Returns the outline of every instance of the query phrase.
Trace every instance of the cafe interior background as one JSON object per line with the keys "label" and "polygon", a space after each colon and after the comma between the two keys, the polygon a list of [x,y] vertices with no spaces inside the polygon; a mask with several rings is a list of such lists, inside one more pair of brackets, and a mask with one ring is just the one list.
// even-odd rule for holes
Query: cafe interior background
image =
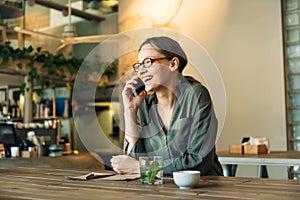
{"label": "cafe interior background", "polygon": [[[248,136],[269,138],[270,144],[270,150],[288,150],[288,135],[287,115],[285,79],[285,61],[283,43],[283,26],[281,0],[163,0],[145,0],[95,1],[72,0],[72,7],[100,16],[104,16],[106,20],[96,23],[72,14],[72,23],[76,28],[78,36],[105,34],[113,34],[133,30],[139,28],[167,28],[178,32],[194,40],[205,48],[217,67],[223,80],[226,94],[226,101],[224,105],[226,109],[226,116],[222,131],[217,141],[217,150],[228,150],[229,144],[237,144],[241,142],[242,138]],[[36,1],[26,0],[25,5],[25,28],[59,36],[63,33],[63,28],[68,22],[68,17],[63,17],[61,11],[41,5]],[[100,99],[98,103],[99,108],[98,117],[100,123],[106,133],[113,134],[114,124],[112,118],[113,112],[121,112],[117,109],[112,111],[111,105],[105,100]],[[53,52],[62,44],[58,41],[40,36],[36,36],[25,40],[25,46],[32,45],[36,47],[40,46]],[[7,36],[13,46],[18,46],[18,41],[13,26],[22,26],[23,15],[6,19],[0,17],[1,23],[8,23]],[[73,56],[84,58],[97,44],[78,44],[68,48],[64,51],[71,51]],[[75,131],[71,128],[72,115],[61,121],[66,124],[61,132],[74,135],[73,147],[81,152],[84,148],[77,135],[69,132]],[[18,77],[7,74],[1,74],[0,83],[1,87],[14,86],[24,83],[24,77]],[[135,58],[130,59],[120,59],[117,72],[119,77],[126,73],[130,68],[130,62],[134,62]],[[269,167],[269,176],[276,178],[287,178],[287,172],[285,168],[277,167]],[[237,176],[256,176],[257,167],[247,166],[238,167]],[[68,98],[70,94],[66,87],[60,87],[56,97]],[[105,2],[115,6],[116,1],[118,8],[98,5]],[[67,0],[53,0],[53,2],[67,5]],[[111,136],[117,144],[121,137]],[[194,74],[192,69],[188,68],[186,74]],[[115,82],[108,83],[112,85],[119,83]],[[198,74],[195,78],[202,79]],[[8,1],[0,1],[0,4]]]}

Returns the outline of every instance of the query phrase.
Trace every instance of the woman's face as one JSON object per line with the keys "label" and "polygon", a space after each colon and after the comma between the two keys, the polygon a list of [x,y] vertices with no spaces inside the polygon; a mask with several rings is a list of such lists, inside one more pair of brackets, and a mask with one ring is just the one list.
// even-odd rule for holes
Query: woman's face
{"label": "woman's face", "polygon": [[[149,92],[156,91],[161,88],[164,87],[168,87],[169,81],[171,77],[170,75],[171,71],[170,69],[171,61],[170,61],[166,59],[162,59],[158,60],[155,60],[150,67],[146,68],[142,66],[140,66],[138,73],[139,79],[140,77],[145,84],[145,90]],[[154,58],[152,59],[160,58],[164,58],[165,56],[152,47],[150,44],[147,44],[143,46],[139,52],[138,57],[138,62],[141,62],[140,63],[145,60],[143,59],[150,58]]]}

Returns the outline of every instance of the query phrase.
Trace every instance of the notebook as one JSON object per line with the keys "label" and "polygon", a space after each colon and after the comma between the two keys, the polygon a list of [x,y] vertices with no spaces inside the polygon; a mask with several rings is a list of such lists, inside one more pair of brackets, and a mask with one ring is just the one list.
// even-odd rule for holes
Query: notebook
{"label": "notebook", "polygon": [[117,174],[114,172],[92,172],[90,173],[78,176],[66,176],[66,179],[71,180],[75,180],[86,181],[91,180],[99,182],[104,181],[128,181],[138,179],[140,176],[140,174]]}

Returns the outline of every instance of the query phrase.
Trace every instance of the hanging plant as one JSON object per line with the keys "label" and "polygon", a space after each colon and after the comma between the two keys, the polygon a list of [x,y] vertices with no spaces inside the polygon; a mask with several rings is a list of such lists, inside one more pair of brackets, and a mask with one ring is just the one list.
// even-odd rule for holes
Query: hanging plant
{"label": "hanging plant", "polygon": [[[73,57],[69,58],[65,58],[62,54],[55,55],[39,47],[35,49],[31,46],[21,49],[11,47],[10,42],[6,42],[6,43],[0,46],[0,69],[7,69],[15,71],[27,75],[31,78],[30,80],[34,79],[37,85],[45,85],[46,81],[55,86],[55,81],[64,81],[67,83],[73,82],[76,78],[77,72],[83,60],[78,58]],[[25,82],[21,87],[19,92],[25,93]]]}
{"label": "hanging plant", "polygon": [[[77,73],[83,61],[83,59],[73,57],[67,58],[60,54],[56,55],[39,47],[35,49],[31,46],[21,49],[12,47],[8,41],[4,44],[0,44],[0,69],[7,70],[13,71],[20,74],[29,76],[28,82],[34,80],[36,85],[42,86],[35,91],[40,95],[45,85],[55,87],[56,82],[65,82],[67,88],[71,90],[75,77],[84,80],[84,81],[89,80],[93,85],[95,81],[98,81],[98,92],[103,93],[108,83],[115,79],[117,75],[118,59],[116,59],[111,63],[103,63],[99,60],[96,59],[96,63],[90,63],[84,66],[90,68],[87,70],[88,74],[81,75],[81,77],[77,77]],[[20,88],[20,93],[24,94],[26,90],[26,83],[23,83]],[[102,66],[100,72],[98,66]],[[102,74],[99,80],[98,74]],[[83,85],[88,86],[88,83]]]}

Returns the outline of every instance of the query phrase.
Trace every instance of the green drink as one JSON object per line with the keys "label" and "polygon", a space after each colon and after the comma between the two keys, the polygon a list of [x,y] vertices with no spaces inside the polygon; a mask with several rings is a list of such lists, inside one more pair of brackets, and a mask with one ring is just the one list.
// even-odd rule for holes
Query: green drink
{"label": "green drink", "polygon": [[145,167],[140,167],[140,180],[142,183],[143,184],[148,184],[148,177],[147,173],[149,168],[148,169]]}
{"label": "green drink", "polygon": [[140,179],[142,184],[162,184],[163,182],[163,178],[162,180],[163,174],[163,158],[160,156],[154,156],[153,158],[147,157],[141,157],[139,158],[140,168]]}

